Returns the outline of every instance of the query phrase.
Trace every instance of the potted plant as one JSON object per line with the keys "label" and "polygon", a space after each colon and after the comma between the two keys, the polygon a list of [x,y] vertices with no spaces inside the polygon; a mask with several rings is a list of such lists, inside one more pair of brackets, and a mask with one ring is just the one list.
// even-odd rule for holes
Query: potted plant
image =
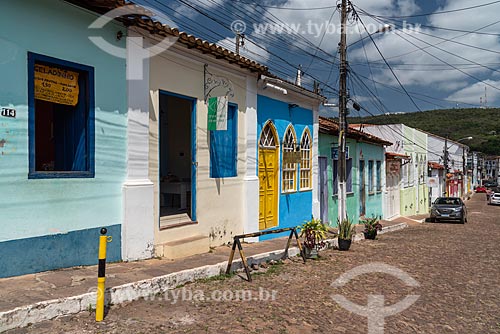
{"label": "potted plant", "polygon": [[361,222],[364,226],[365,227],[364,232],[365,239],[368,239],[373,240],[377,237],[377,232],[382,230],[382,226],[379,221],[380,220],[376,217],[371,217],[373,218],[367,218],[363,220],[361,220]]}
{"label": "potted plant", "polygon": [[303,245],[306,258],[316,258],[319,256],[318,253],[319,250],[325,247],[325,243],[324,240],[326,236],[327,228],[321,221],[320,219],[316,219],[312,218],[311,220],[306,222],[300,227],[301,231],[300,237],[303,237],[304,239]]}
{"label": "potted plant", "polygon": [[355,228],[351,221],[350,222],[349,218],[346,218],[341,221],[338,222],[338,246],[339,250],[344,251],[350,250],[349,249],[352,241],[352,237],[354,232],[354,228]]}

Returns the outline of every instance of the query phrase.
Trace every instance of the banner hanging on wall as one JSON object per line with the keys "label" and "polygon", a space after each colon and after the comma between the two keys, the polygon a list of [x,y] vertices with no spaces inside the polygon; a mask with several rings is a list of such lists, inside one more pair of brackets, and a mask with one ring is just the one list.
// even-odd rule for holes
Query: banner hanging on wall
{"label": "banner hanging on wall", "polygon": [[208,99],[208,131],[221,130],[227,130],[228,101],[228,96],[220,96],[218,97],[212,97]]}
{"label": "banner hanging on wall", "polygon": [[38,64],[34,64],[34,89],[35,99],[61,104],[75,106],[78,102],[79,88],[78,81],[79,73],[54,67]]}

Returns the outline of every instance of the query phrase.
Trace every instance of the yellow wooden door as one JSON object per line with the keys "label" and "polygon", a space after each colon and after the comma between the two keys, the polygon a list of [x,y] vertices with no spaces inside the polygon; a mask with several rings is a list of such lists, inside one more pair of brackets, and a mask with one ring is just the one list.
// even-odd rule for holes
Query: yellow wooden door
{"label": "yellow wooden door", "polygon": [[262,230],[277,226],[277,190],[278,186],[277,179],[278,175],[277,170],[277,149],[259,149],[259,229]]}

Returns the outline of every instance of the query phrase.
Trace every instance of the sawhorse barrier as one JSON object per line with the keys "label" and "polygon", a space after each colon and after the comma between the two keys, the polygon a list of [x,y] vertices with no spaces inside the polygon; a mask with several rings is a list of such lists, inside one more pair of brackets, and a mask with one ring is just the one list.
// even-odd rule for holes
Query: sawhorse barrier
{"label": "sawhorse barrier", "polygon": [[295,236],[298,248],[302,257],[304,263],[306,263],[305,255],[299,239],[297,231],[297,227],[291,227],[287,228],[284,228],[266,231],[245,234],[239,235],[234,236],[234,239],[226,271],[226,275],[230,275],[232,262],[234,258],[236,247],[238,247],[239,252],[247,277],[248,281],[251,282],[252,280],[248,263],[244,254],[240,240],[241,239],[253,237],[258,237],[264,235],[280,233],[290,231],[290,235],[289,235],[282,259],[288,258],[288,250],[290,246],[293,236]]}

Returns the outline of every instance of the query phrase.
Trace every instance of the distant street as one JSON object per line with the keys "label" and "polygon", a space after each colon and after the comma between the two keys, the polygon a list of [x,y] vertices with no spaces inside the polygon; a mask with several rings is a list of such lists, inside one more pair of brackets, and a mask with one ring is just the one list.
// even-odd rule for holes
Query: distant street
{"label": "distant street", "polygon": [[[322,259],[302,264],[297,258],[280,265],[268,267],[267,272],[255,276],[251,284],[236,276],[220,280],[209,280],[180,287],[167,295],[152,301],[141,300],[122,307],[112,307],[104,322],[96,325],[93,314],[88,313],[41,323],[7,333],[247,333],[368,333],[367,318],[346,311],[331,298],[331,294],[339,294],[360,305],[366,305],[368,294],[384,295],[386,306],[404,299],[407,294],[420,295],[417,302],[401,313],[385,318],[385,333],[474,333],[500,333],[500,208],[486,205],[485,194],[477,194],[468,202],[469,222],[464,225],[443,223],[428,223],[412,226],[402,231],[381,235],[377,241],[364,241],[354,244],[349,252],[324,251]],[[392,265],[406,272],[419,283],[420,287],[408,287],[400,280],[390,275],[378,273],[359,276],[340,288],[330,287],[331,283],[343,273],[360,265],[376,262]],[[227,301],[238,296],[243,299],[251,296],[251,301]],[[207,299],[217,300],[200,300],[201,294]]]}

